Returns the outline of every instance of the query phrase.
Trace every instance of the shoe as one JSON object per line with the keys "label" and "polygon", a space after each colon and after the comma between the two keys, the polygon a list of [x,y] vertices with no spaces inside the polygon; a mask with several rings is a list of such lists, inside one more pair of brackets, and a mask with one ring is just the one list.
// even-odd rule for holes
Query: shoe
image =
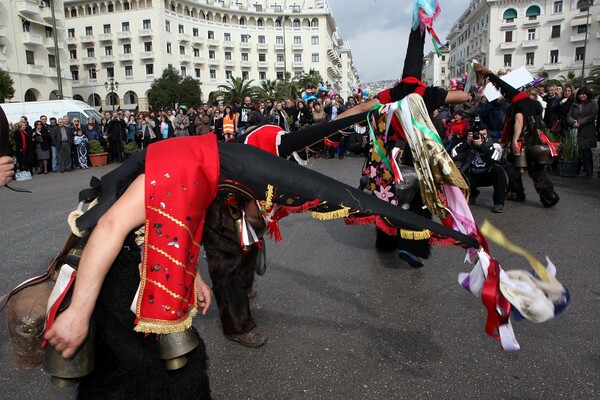
{"label": "shoe", "polygon": [[469,199],[469,203],[470,205],[474,205],[476,204],[476,200],[479,196],[480,195],[480,191],[477,189],[473,189],[471,192],[470,198]]}
{"label": "shoe", "polygon": [[257,290],[254,288],[252,288],[247,294],[248,299],[253,299],[257,294]]}
{"label": "shoe", "polygon": [[507,200],[521,202],[525,200],[525,194],[518,194],[514,192],[508,192],[505,198],[505,200]]}
{"label": "shoe", "polygon": [[399,250],[398,256],[403,260],[407,262],[411,267],[416,268],[420,268],[424,266],[424,265],[420,258],[414,255],[410,252],[405,250]]}
{"label": "shoe", "polygon": [[66,171],[64,170],[60,170],[60,173],[64,173]]}
{"label": "shoe", "polygon": [[495,204],[492,211],[495,213],[503,213],[503,205],[501,204]]}
{"label": "shoe", "polygon": [[259,347],[263,345],[267,342],[267,336],[261,333],[258,327],[254,327],[250,332],[246,333],[230,335],[224,335],[228,339],[237,342],[246,347],[253,348]]}

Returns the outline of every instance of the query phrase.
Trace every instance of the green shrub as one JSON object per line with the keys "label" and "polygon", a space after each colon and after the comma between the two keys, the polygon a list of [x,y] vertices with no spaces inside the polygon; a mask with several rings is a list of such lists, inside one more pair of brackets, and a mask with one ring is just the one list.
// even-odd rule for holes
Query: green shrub
{"label": "green shrub", "polygon": [[99,141],[97,140],[94,140],[90,141],[88,146],[88,150],[90,154],[96,154],[106,152],[106,151]]}

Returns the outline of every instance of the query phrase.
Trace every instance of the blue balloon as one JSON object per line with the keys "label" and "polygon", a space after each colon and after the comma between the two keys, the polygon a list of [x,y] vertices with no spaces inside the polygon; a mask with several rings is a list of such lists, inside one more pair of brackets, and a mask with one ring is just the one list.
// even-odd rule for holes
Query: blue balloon
{"label": "blue balloon", "polygon": [[364,89],[362,90],[363,96],[363,98],[368,98],[370,92],[369,89]]}

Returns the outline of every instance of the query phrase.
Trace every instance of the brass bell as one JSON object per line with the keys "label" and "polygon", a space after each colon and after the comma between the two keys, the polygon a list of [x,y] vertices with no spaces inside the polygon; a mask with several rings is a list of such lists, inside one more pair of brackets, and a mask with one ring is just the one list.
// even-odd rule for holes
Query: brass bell
{"label": "brass bell", "polygon": [[53,385],[63,388],[72,386],[78,383],[78,379],[89,374],[94,370],[95,359],[94,342],[95,344],[93,326],[90,326],[89,336],[74,357],[68,359],[64,357],[50,345],[47,345],[43,367],[46,372],[51,375],[51,381]]}
{"label": "brass bell", "polygon": [[166,370],[175,370],[184,367],[187,363],[187,357],[184,355],[190,352],[198,346],[200,342],[197,336],[193,331],[191,327],[184,331],[167,334],[162,334],[159,336],[158,345],[159,358],[164,360]]}
{"label": "brass bell", "polygon": [[527,165],[526,152],[524,147],[522,147],[520,153],[520,154],[515,157],[515,167],[518,168],[527,168]]}

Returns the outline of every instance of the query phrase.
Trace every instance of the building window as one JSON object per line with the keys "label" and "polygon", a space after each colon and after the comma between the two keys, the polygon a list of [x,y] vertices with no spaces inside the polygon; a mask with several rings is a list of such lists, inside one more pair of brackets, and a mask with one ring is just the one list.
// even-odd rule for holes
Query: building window
{"label": "building window", "polygon": [[208,39],[214,39],[214,31],[208,31]]}
{"label": "building window", "polygon": [[513,31],[506,31],[505,34],[505,42],[509,43],[513,41]]}
{"label": "building window", "polygon": [[198,28],[193,28],[192,33],[193,31],[193,36],[196,37],[200,36],[199,35],[199,31]]}
{"label": "building window", "polygon": [[318,45],[319,43],[319,36],[312,36],[311,39],[311,44],[314,45]]}
{"label": "building window", "polygon": [[68,38],[75,38],[75,29],[73,28],[69,29],[68,30]]}
{"label": "building window", "polygon": [[319,22],[318,18],[313,18],[310,23],[310,26],[313,27],[317,27],[319,26]]}
{"label": "building window", "polygon": [[505,54],[503,58],[503,66],[506,67],[511,67],[512,63],[512,55],[510,54]]}
{"label": "building window", "polygon": [[70,49],[69,51],[69,55],[71,60],[76,60],[77,58],[77,50],[75,49]]}
{"label": "building window", "polygon": [[527,39],[528,40],[536,40],[536,29],[534,28],[530,28],[529,30],[528,28]]}
{"label": "building window", "polygon": [[146,75],[153,75],[154,73],[154,71],[153,64],[146,64],[145,67],[146,71]]}
{"label": "building window", "polygon": [[53,29],[50,27],[45,27],[45,36],[46,38],[50,38],[53,37]]}
{"label": "building window", "polygon": [[166,22],[165,20],[165,29],[167,32],[171,32],[170,23],[171,22],[167,20]]}
{"label": "building window", "polygon": [[529,52],[527,53],[526,54],[526,65],[529,66],[533,66],[534,64],[534,52]]}
{"label": "building window", "polygon": [[225,24],[229,23],[228,22],[227,14],[226,16],[225,14],[222,18],[222,22]]}
{"label": "building window", "polygon": [[92,68],[88,70],[88,73],[89,79],[97,79],[97,73],[95,68]]}
{"label": "building window", "polygon": [[200,68],[196,68],[194,69],[195,77],[199,79],[201,78],[201,70]]}
{"label": "building window", "polygon": [[224,33],[224,41],[229,42],[231,41],[231,34],[229,33]]}
{"label": "building window", "polygon": [[107,24],[103,25],[103,33],[106,34],[110,34],[111,32],[111,26],[110,24]]}
{"label": "building window", "polygon": [[148,52],[152,51],[153,45],[151,41],[149,42],[144,42],[144,51]]}
{"label": "building window", "polygon": [[266,80],[266,72],[262,71],[260,72],[259,73],[259,79],[262,80]]}
{"label": "building window", "polygon": [[276,36],[276,44],[282,44],[284,43],[283,36]]}
{"label": "building window", "polygon": [[446,73],[446,68],[445,67],[441,67],[441,73],[444,74]]}
{"label": "building window", "polygon": [[559,50],[551,50],[550,53],[550,63],[558,63],[559,57]]}
{"label": "building window", "polygon": [[283,80],[284,77],[284,73],[282,72],[277,72],[276,75],[276,79],[279,80]]}
{"label": "building window", "polygon": [[181,45],[179,47],[179,51],[180,55],[185,55],[186,51],[185,53],[185,46]]}
{"label": "building window", "polygon": [[314,63],[318,63],[319,61],[319,54],[317,53],[313,53],[312,56],[312,62]]}
{"label": "building window", "polygon": [[242,71],[242,80],[247,80],[249,79],[249,75],[248,71]]}
{"label": "building window", "polygon": [[554,1],[553,6],[553,13],[562,13],[563,11],[563,2],[562,0],[560,1]]}
{"label": "building window", "polygon": [[295,28],[299,28],[301,26],[300,19],[294,19],[292,25]]}
{"label": "building window", "polygon": [[226,79],[230,80],[231,78],[232,80],[233,75],[231,70],[227,70],[225,71],[226,77]]}
{"label": "building window", "polygon": [[133,76],[133,66],[129,65],[125,66],[125,76]]}
{"label": "building window", "polygon": [[559,25],[553,25],[551,29],[551,38],[560,38],[561,34],[561,26]]}
{"label": "building window", "polygon": [[301,62],[302,60],[302,55],[300,54],[294,54],[294,62]]}
{"label": "building window", "polygon": [[126,11],[130,9],[130,5],[129,2],[124,2],[123,5],[123,9]]}
{"label": "building window", "polygon": [[123,50],[124,54],[130,54],[131,52],[131,44],[124,44],[123,46]]}
{"label": "building window", "polygon": [[143,29],[151,29],[151,20],[149,19],[144,19],[143,22]]}
{"label": "building window", "polygon": [[166,50],[168,54],[172,54],[172,47],[171,43],[167,42],[166,45]]}
{"label": "building window", "polygon": [[531,20],[535,20],[541,13],[541,11],[539,7],[537,6],[530,6],[526,11],[526,17],[530,18],[528,19]]}
{"label": "building window", "polygon": [[582,34],[587,32],[587,25],[578,25],[577,28],[577,34]]}
{"label": "building window", "polygon": [[181,68],[180,66],[181,74],[184,78],[187,74],[187,70],[185,66],[181,66]]}
{"label": "building window", "polygon": [[184,25],[179,24],[178,27],[178,33],[183,34],[185,33],[184,29]]}
{"label": "building window", "polygon": [[264,53],[259,53],[259,62],[265,62],[266,60],[266,54]]}
{"label": "building window", "polygon": [[215,80],[217,79],[216,72],[216,70],[212,69],[208,71],[210,72],[209,73],[210,79]]}
{"label": "building window", "polygon": [[225,52],[225,60],[231,60],[232,58],[231,52],[227,51],[229,52]]}
{"label": "building window", "polygon": [[30,32],[31,30],[31,25],[30,21],[23,21],[22,26],[23,32]]}
{"label": "building window", "polygon": [[262,44],[266,43],[265,36],[263,35],[259,35],[258,38],[258,43],[262,43]]}
{"label": "building window", "polygon": [[71,17],[73,18],[77,17],[77,10],[75,9],[71,9],[70,14]]}
{"label": "building window", "polygon": [[114,5],[112,4],[108,4],[107,8],[107,12],[112,12],[110,13],[114,12]]}
{"label": "building window", "polygon": [[585,47],[576,47],[575,50],[575,60],[576,62],[580,62],[584,60],[585,56]]}
{"label": "building window", "polygon": [[249,61],[248,53],[241,53],[241,60],[244,61]]}
{"label": "building window", "polygon": [[505,11],[503,15],[503,20],[505,20],[505,22],[513,22],[516,17],[517,19],[517,12],[515,9],[511,8]]}
{"label": "building window", "polygon": [[295,71],[294,73],[294,77],[297,78],[299,78],[303,73],[303,71]]}
{"label": "building window", "polygon": [[282,53],[277,53],[276,57],[277,62],[284,62],[284,54]]}
{"label": "building window", "polygon": [[122,22],[122,32],[129,32],[130,30],[130,26],[129,22]]}
{"label": "building window", "polygon": [[106,70],[107,78],[114,78],[115,74],[114,76],[114,67],[108,67]]}
{"label": "building window", "polygon": [[442,61],[446,61],[446,56],[444,55],[442,55]]}
{"label": "building window", "polygon": [[301,41],[301,36],[294,36],[294,40],[293,43],[295,44],[299,44],[303,43]]}
{"label": "building window", "polygon": [[[261,27],[264,26],[264,20],[261,18],[260,17],[257,21],[257,26]],[[262,5],[260,5],[260,6],[262,10]],[[258,7],[257,10],[258,12]],[[258,4],[257,6],[259,6]]]}
{"label": "building window", "polygon": [[55,55],[51,54],[48,54],[48,63],[50,68],[56,68],[56,59]]}
{"label": "building window", "polygon": [[88,36],[92,36],[93,34],[93,28],[90,26],[89,26],[85,28],[85,35]]}
{"label": "building window", "polygon": [[216,57],[216,55],[215,50],[209,50],[209,59],[215,59]]}
{"label": "building window", "polygon": [[242,34],[241,37],[241,42],[244,43],[248,43],[249,39],[248,35],[246,34]]}
{"label": "building window", "polygon": [[71,72],[72,80],[74,81],[78,81],[79,79],[79,77],[78,70],[72,70]]}
{"label": "building window", "polygon": [[90,57],[91,58],[95,57],[95,52],[93,47],[89,48],[87,48],[87,57]]}
{"label": "building window", "polygon": [[200,55],[200,50],[197,48],[193,48],[193,53],[194,57],[199,57]]}
{"label": "building window", "polygon": [[246,21],[245,17],[241,17],[239,20],[239,25],[246,25]]}
{"label": "building window", "polygon": [[108,56],[112,56],[113,54],[113,50],[112,46],[105,46],[105,55]]}

